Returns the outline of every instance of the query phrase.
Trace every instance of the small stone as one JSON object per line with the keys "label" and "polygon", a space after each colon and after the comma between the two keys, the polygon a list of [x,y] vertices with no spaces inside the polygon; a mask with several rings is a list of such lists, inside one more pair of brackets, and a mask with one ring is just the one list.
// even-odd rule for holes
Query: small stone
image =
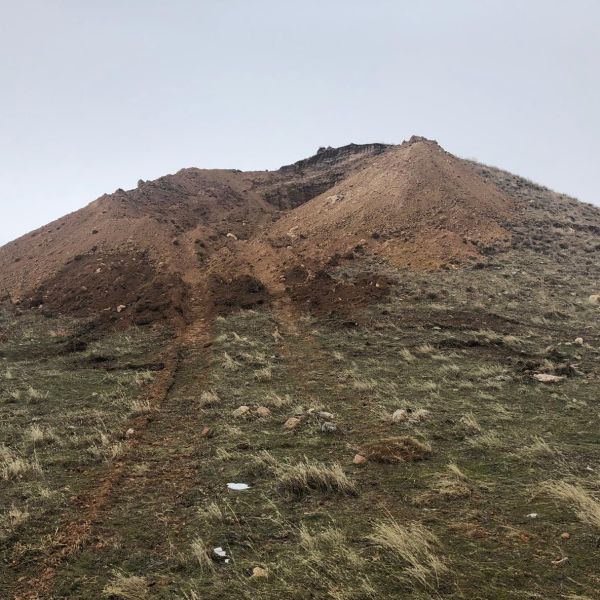
{"label": "small stone", "polygon": [[332,421],[334,419],[334,415],[332,413],[324,411],[321,411],[317,413],[317,417],[321,419],[326,420]]}
{"label": "small stone", "polygon": [[252,573],[252,577],[259,578],[268,578],[268,571],[265,569],[261,567],[258,566],[253,568]]}
{"label": "small stone", "polygon": [[575,344],[581,346],[583,346],[584,342],[583,338],[579,337],[577,337],[574,341]]}
{"label": "small stone", "polygon": [[337,425],[335,423],[328,421],[321,423],[321,431],[325,433],[333,433],[338,430],[337,429]]}
{"label": "small stone", "polygon": [[120,313],[127,308],[126,305],[118,305],[116,311],[117,309],[117,313]]}
{"label": "small stone", "polygon": [[353,459],[353,463],[356,464],[363,464],[367,462],[367,458],[364,456],[360,454],[356,454]]}
{"label": "small stone", "polygon": [[249,406],[243,405],[233,411],[232,414],[234,417],[239,418],[245,416],[250,410]]}
{"label": "small stone", "polygon": [[397,409],[392,413],[392,417],[391,417],[393,422],[402,422],[408,420],[409,416],[407,411],[404,409]]}
{"label": "small stone", "polygon": [[260,417],[264,418],[268,417],[272,414],[271,413],[270,409],[264,406],[259,406],[256,410],[256,414]]}
{"label": "small stone", "polygon": [[560,537],[564,540],[569,540],[571,538],[571,534],[568,532],[563,532]]}
{"label": "small stone", "polygon": [[129,428],[126,432],[125,434],[126,438],[129,438],[134,435],[135,432],[133,428]]}
{"label": "small stone", "polygon": [[208,426],[206,426],[202,429],[201,436],[202,437],[210,438],[214,436],[214,432],[212,428]]}
{"label": "small stone", "polygon": [[540,382],[547,383],[556,383],[561,381],[566,378],[563,376],[552,375],[552,374],[539,373],[532,375],[534,379]]}
{"label": "small stone", "polygon": [[297,428],[300,424],[302,420],[301,418],[297,417],[291,417],[284,423],[283,428],[287,430],[292,430]]}
{"label": "small stone", "polygon": [[590,295],[588,299],[589,303],[595,305],[600,305],[600,294],[593,294],[595,295]]}

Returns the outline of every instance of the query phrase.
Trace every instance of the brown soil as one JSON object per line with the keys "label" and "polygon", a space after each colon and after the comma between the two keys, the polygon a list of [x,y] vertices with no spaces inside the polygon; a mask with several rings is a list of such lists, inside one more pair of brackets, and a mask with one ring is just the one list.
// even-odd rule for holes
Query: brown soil
{"label": "brown soil", "polygon": [[[260,305],[277,296],[289,295],[295,305],[320,315],[349,315],[354,308],[383,299],[390,283],[367,274],[364,260],[383,262],[396,267],[422,270],[457,267],[469,262],[485,263],[485,256],[508,249],[512,243],[541,245],[546,239],[529,241],[523,232],[524,214],[533,214],[529,197],[513,191],[515,183],[510,178],[448,154],[436,143],[419,137],[397,146],[378,144],[321,149],[316,155],[272,172],[186,169],[151,182],[139,182],[137,189],[105,195],[82,209],[0,248],[0,297],[8,296],[14,303],[39,307],[51,314],[65,313],[121,326],[168,320],[184,325],[190,313],[200,309],[212,314]],[[331,277],[332,265],[353,265],[354,281]],[[597,210],[590,210],[585,227],[600,226]]]}
{"label": "brown soil", "polygon": [[321,270],[314,275],[299,266],[291,269],[285,273],[286,290],[290,298],[298,307],[320,316],[349,316],[354,313],[357,308],[366,306],[383,300],[389,291],[391,281],[382,275],[376,275],[364,272],[357,275],[350,281],[338,281],[325,271]]}
{"label": "brown soil", "polygon": [[210,295],[212,307],[217,314],[227,314],[237,309],[251,309],[266,304],[269,300],[269,294],[266,288],[260,281],[249,275],[243,275],[229,280],[213,274],[210,278]]}
{"label": "brown soil", "polygon": [[356,250],[384,258],[395,266],[419,269],[433,269],[458,263],[510,247],[511,236],[506,226],[516,218],[516,206],[510,198],[475,172],[469,164],[447,153],[434,142],[413,138],[410,142],[394,147],[373,160],[361,170],[319,196],[287,214],[268,229],[266,235],[273,246],[286,248],[290,262],[297,256],[305,260],[315,260],[324,264],[335,254],[353,258]]}
{"label": "brown soil", "polygon": [[37,289],[36,294],[27,300],[28,306],[41,308],[48,317],[62,312],[77,317],[90,318],[101,322],[124,326],[133,324],[142,325],[157,321],[172,320],[185,321],[187,314],[188,293],[186,284],[174,274],[161,272],[148,258],[147,253],[142,252],[102,254],[93,252],[83,256],[77,256],[52,277],[47,280]]}

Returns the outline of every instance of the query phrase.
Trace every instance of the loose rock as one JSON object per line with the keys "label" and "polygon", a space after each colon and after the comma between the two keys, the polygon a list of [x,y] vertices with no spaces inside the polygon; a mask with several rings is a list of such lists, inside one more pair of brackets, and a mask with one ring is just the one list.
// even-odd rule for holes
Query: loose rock
{"label": "loose rock", "polygon": [[559,376],[550,374],[542,373],[538,373],[533,375],[534,379],[540,382],[547,383],[556,383],[564,380],[566,378],[563,376]]}
{"label": "loose rock", "polygon": [[261,406],[256,409],[256,413],[259,417],[263,417],[264,418],[268,417],[272,414],[271,413],[270,409],[264,406]]}
{"label": "loose rock", "polygon": [[268,572],[266,569],[257,566],[253,568],[252,573],[252,577],[259,578],[268,578]]}
{"label": "loose rock", "polygon": [[247,405],[242,405],[233,411],[232,414],[234,417],[239,418],[244,416],[248,413],[249,413],[250,409]]}
{"label": "loose rock", "polygon": [[328,421],[321,423],[321,431],[325,433],[333,433],[338,430],[337,429],[337,425],[335,423]]}
{"label": "loose rock", "polygon": [[291,417],[284,423],[283,427],[287,430],[291,430],[295,429],[299,426],[301,422],[301,418],[295,417]]}
{"label": "loose rock", "polygon": [[356,454],[353,459],[353,463],[356,464],[363,464],[367,462],[367,458],[364,456],[360,454]]}

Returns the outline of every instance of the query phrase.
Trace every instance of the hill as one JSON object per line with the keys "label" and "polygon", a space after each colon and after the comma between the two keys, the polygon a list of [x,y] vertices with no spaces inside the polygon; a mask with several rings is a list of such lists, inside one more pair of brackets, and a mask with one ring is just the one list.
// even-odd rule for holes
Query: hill
{"label": "hill", "polygon": [[307,600],[549,598],[588,600],[598,597],[600,390],[600,210],[499,169],[452,156],[434,142],[416,137],[400,145],[372,144],[320,149],[315,155],[272,172],[189,169],[99,198],[87,207],[0,248],[0,556],[0,597],[20,600],[111,598],[123,600],[280,599]]}

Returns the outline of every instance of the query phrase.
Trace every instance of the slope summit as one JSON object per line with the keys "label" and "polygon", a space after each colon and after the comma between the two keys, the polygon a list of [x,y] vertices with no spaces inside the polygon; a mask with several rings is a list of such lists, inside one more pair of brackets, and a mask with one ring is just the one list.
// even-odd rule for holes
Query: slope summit
{"label": "slope summit", "polygon": [[424,269],[436,268],[479,256],[491,250],[505,249],[509,246],[511,237],[505,225],[515,219],[515,203],[496,187],[481,177],[466,163],[446,152],[435,142],[415,137],[408,142],[389,150],[359,171],[324,193],[278,220],[268,231],[268,237],[277,240],[287,240],[297,254],[323,262],[336,254],[346,255],[358,246],[366,252],[380,256],[397,266]]}
{"label": "slope summit", "polygon": [[240,306],[283,291],[284,273],[298,267],[316,270],[356,253],[398,266],[429,270],[456,264],[510,247],[512,237],[508,229],[518,212],[515,200],[487,180],[475,166],[444,151],[437,143],[416,137],[398,146],[373,144],[321,149],[316,155],[272,172],[186,169],[152,182],[140,182],[136,189],[103,196],[85,208],[0,248],[0,290],[14,302],[41,307],[46,311],[141,324],[163,319],[187,320],[191,309],[211,303],[216,291],[229,304],[236,305],[235,294],[255,299],[239,301]]}

